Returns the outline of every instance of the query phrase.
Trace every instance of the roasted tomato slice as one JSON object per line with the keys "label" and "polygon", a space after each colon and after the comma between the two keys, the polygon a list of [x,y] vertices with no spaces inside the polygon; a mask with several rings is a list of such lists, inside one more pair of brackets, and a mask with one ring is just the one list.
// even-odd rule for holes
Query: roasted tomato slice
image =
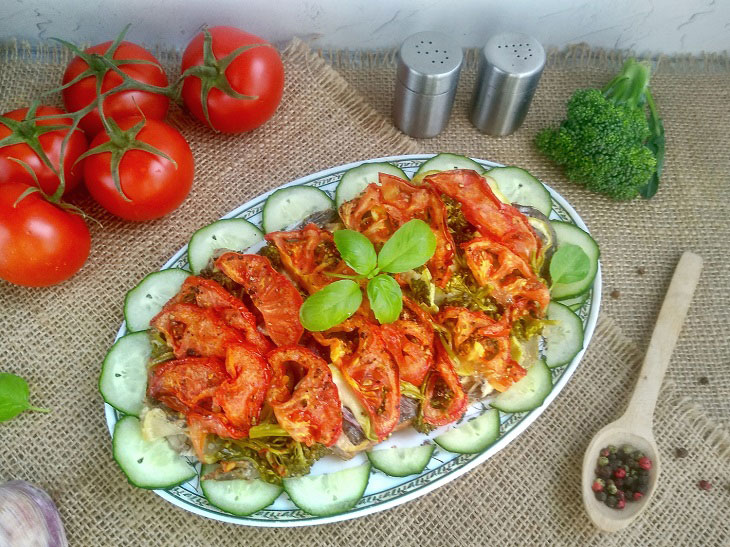
{"label": "roasted tomato slice", "polygon": [[436,426],[446,425],[459,419],[465,412],[468,400],[467,396],[463,389],[450,358],[444,348],[440,338],[435,339],[436,357],[433,368],[429,373],[426,382],[422,407],[423,420],[427,423]]}
{"label": "roasted tomato slice", "polygon": [[342,432],[342,413],[338,391],[326,362],[307,349],[299,346],[277,348],[267,355],[272,372],[271,386],[267,395],[267,402],[273,409],[278,422],[295,440],[310,446],[315,443],[320,443],[330,447],[336,442]]}
{"label": "roasted tomato slice", "polygon": [[194,356],[226,358],[226,348],[229,344],[243,342],[243,335],[235,329],[227,325],[225,321],[212,309],[201,308],[196,305],[182,302],[172,302],[165,305],[160,313],[151,320],[151,325],[159,330],[165,337],[166,342],[171,346],[176,357],[180,358]]}
{"label": "roasted tomato slice", "polygon": [[251,426],[256,424],[268,389],[271,381],[271,370],[269,365],[257,352],[253,347],[247,344],[236,344],[228,346],[225,364],[226,369],[231,379],[222,383],[215,393],[213,403],[221,408],[232,425],[241,433],[247,435]]}
{"label": "roasted tomato slice", "polygon": [[262,315],[267,333],[277,346],[296,345],[304,330],[299,319],[299,310],[303,301],[302,297],[291,281],[274,269],[267,258],[259,255],[243,254],[232,252],[226,252],[215,261],[215,266],[235,282],[240,284],[249,295],[253,303]]}
{"label": "roasted tomato slice", "polygon": [[[462,245],[464,250],[467,264],[479,284],[490,287],[492,296],[505,308],[517,307],[519,311],[526,313],[532,311],[537,317],[541,317],[544,313],[550,300],[549,290],[537,277],[525,261],[506,246],[487,238],[477,238]],[[512,319],[518,319],[513,312]]]}
{"label": "roasted tomato slice", "polygon": [[266,239],[276,246],[280,254],[281,260],[287,272],[310,294],[315,292],[338,279],[326,274],[331,273],[350,275],[355,275],[354,271],[350,269],[342,259],[335,245],[332,233],[322,229],[313,224],[309,224],[300,230],[274,232],[266,235]]}
{"label": "roasted tomato slice", "polygon": [[458,359],[456,366],[457,373],[464,376],[480,374],[486,378],[492,387],[502,392],[526,374],[525,369],[512,359],[510,352],[509,324],[505,318],[497,322],[481,312],[454,307],[447,307],[438,314],[437,321],[448,330],[451,336],[451,345]]}
{"label": "roasted tomato slice", "polygon": [[224,365],[218,358],[186,358],[182,359],[167,361],[152,368],[149,373],[147,393],[150,398],[158,400],[174,410],[185,413],[195,409],[202,412],[208,412],[212,410],[212,402],[216,391],[221,384],[228,379]]}
{"label": "roasted tomato slice", "polygon": [[359,316],[355,316],[325,332],[312,334],[319,343],[330,347],[332,361],[338,368],[367,411],[375,434],[380,441],[386,438],[393,430],[398,423],[400,410],[400,389],[398,369],[397,365],[387,350],[378,326]]}
{"label": "roasted tomato slice", "polygon": [[400,379],[420,387],[433,362],[434,356],[433,342],[434,338],[434,331],[427,313],[420,308],[415,302],[404,296],[402,313],[398,320],[393,323],[381,325],[381,333],[387,348],[398,365]]}
{"label": "roasted tomato slice", "polygon": [[510,205],[502,203],[491,190],[484,177],[472,170],[450,170],[426,176],[423,183],[429,184],[441,194],[445,194],[461,204],[462,211],[467,221],[477,228],[482,235],[496,238],[528,263],[532,263],[540,248],[540,243],[524,215]]}
{"label": "roasted tomato slice", "polygon": [[379,185],[371,184],[362,195],[342,205],[340,209],[342,219],[347,227],[361,232],[375,244],[382,244],[402,225],[413,219],[424,220],[433,229],[437,242],[435,253],[428,263],[428,267],[437,285],[444,288],[450,276],[450,266],[453,259],[455,244],[447,227],[445,205],[431,188],[413,186],[401,178],[386,174],[379,173]]}
{"label": "roasted tomato slice", "polygon": [[257,329],[255,317],[242,301],[231,294],[216,281],[195,276],[188,276],[173,301],[194,303],[203,308],[211,308],[217,311],[228,325],[243,332],[246,340],[253,345],[260,354],[264,355],[273,349],[273,345],[264,334]]}

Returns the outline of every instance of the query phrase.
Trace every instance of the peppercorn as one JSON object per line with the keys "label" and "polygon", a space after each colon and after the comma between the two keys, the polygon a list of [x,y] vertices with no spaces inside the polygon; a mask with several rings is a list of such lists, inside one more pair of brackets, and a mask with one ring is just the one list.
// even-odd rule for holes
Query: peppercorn
{"label": "peppercorn", "polygon": [[648,470],[652,468],[652,464],[651,460],[647,457],[646,458],[645,456],[638,459],[638,463],[642,470]]}
{"label": "peppercorn", "polygon": [[613,483],[617,486],[615,487],[622,488],[624,485],[624,479],[620,478],[616,478]]}
{"label": "peppercorn", "polygon": [[700,480],[698,484],[698,485],[701,490],[708,491],[712,488],[712,484],[709,481],[705,480]]}
{"label": "peppercorn", "polygon": [[607,466],[601,466],[603,467],[598,467],[596,470],[596,474],[599,478],[606,479],[610,478],[611,474],[611,469]]}
{"label": "peppercorn", "polygon": [[598,458],[598,465],[601,466],[607,466],[609,463],[609,458],[602,456]]}
{"label": "peppercorn", "polygon": [[623,479],[626,475],[626,470],[622,467],[620,467],[615,470],[613,474],[615,478],[619,479]]}
{"label": "peppercorn", "polygon": [[599,478],[595,479],[592,485],[592,489],[594,492],[598,492],[602,491],[605,485],[605,483],[602,479]]}
{"label": "peppercorn", "polygon": [[621,499],[619,499],[616,504],[616,509],[623,510],[626,504],[625,500]]}
{"label": "peppercorn", "polygon": [[618,490],[617,486],[612,482],[609,484],[607,484],[606,489],[609,494],[614,495],[615,495]]}
{"label": "peppercorn", "polygon": [[610,454],[615,454],[617,450],[616,446],[612,445],[609,445],[608,448]]}
{"label": "peppercorn", "polygon": [[605,491],[598,491],[600,492],[595,492],[595,496],[597,500],[601,502],[605,502],[607,498],[607,495]]}
{"label": "peppercorn", "polygon": [[675,457],[678,458],[683,458],[687,456],[688,455],[688,451],[684,448],[683,447],[679,447],[675,449]]}
{"label": "peppercorn", "polygon": [[648,485],[649,479],[649,477],[645,475],[640,475],[638,478],[638,483],[640,486],[644,486]]}
{"label": "peppercorn", "polygon": [[605,504],[612,508],[616,507],[617,501],[618,501],[616,497],[611,495],[608,495]]}
{"label": "peppercorn", "polygon": [[642,499],[643,498],[643,494],[641,492],[637,491],[635,492],[634,492],[632,497],[633,499],[633,501],[638,501]]}
{"label": "peppercorn", "polygon": [[605,448],[601,450],[599,454],[603,457],[607,457],[610,455],[610,451],[606,448]]}

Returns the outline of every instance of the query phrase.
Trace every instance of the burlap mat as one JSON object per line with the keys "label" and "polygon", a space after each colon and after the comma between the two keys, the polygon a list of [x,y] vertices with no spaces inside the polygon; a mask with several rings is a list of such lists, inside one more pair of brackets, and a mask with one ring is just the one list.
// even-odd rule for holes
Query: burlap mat
{"label": "burlap mat", "polygon": [[[207,520],[176,508],[151,493],[129,486],[113,460],[97,384],[99,365],[122,318],[123,293],[185,243],[193,230],[261,192],[309,172],[356,159],[439,148],[526,165],[551,181],[556,175],[540,164],[521,140],[499,149],[494,141],[478,138],[417,144],[394,131],[387,118],[379,114],[303,44],[295,40],[283,53],[288,78],[282,106],[273,121],[250,135],[228,137],[213,135],[176,110],[171,118],[191,142],[198,170],[193,193],[180,209],[163,220],[142,224],[119,223],[81,196],[77,201],[104,224],[92,227],[93,253],[81,274],[57,288],[29,290],[0,283],[0,370],[21,374],[30,381],[33,403],[54,409],[50,415],[25,414],[0,426],[0,480],[21,477],[47,489],[59,506],[72,545],[348,545],[531,545],[535,544],[726,545],[730,539],[730,492],[728,488],[729,438],[685,394],[678,380],[666,382],[657,411],[657,437],[664,462],[663,479],[651,508],[629,530],[610,536],[597,533],[584,515],[580,499],[579,469],[584,447],[594,431],[621,412],[641,358],[638,349],[626,340],[614,321],[604,315],[580,369],[557,400],[529,430],[489,462],[437,491],[393,510],[352,521],[313,528],[282,530],[239,527]],[[614,229],[633,236],[627,247],[637,253],[644,234],[629,232],[629,222],[643,224],[669,210],[678,223],[681,209],[671,210],[664,201],[678,184],[667,183],[658,201],[614,209],[622,214],[620,222],[606,218],[614,208],[558,183],[598,234],[604,254],[605,278],[625,292],[618,301],[606,303],[632,337],[650,324],[679,249],[662,243],[654,261],[644,260],[648,270],[641,291],[634,275],[617,285],[633,264],[623,265],[618,240],[607,233]],[[32,62],[25,50],[12,45],[0,54],[0,109],[17,108],[59,79],[67,56],[45,48]],[[722,320],[719,289],[705,286],[699,293],[712,307],[693,306],[689,333],[702,316],[713,320],[707,327],[722,336]],[[702,343],[719,344],[683,336],[677,356],[691,355],[686,364],[696,367],[720,366],[720,357],[704,362]],[[567,89],[596,76],[591,71],[570,77],[560,98],[540,99],[545,119],[556,119]],[[693,147],[713,166],[705,145],[726,137],[712,132],[708,121],[705,136]],[[376,93],[350,70],[347,74],[382,109],[388,94]],[[694,231],[689,223],[672,241],[691,244]],[[634,299],[638,317],[628,320],[621,304]],[[705,254],[711,281],[721,257]],[[373,80],[389,86],[383,68],[372,71]],[[675,447],[686,447],[690,456],[679,461],[672,454]],[[695,487],[700,478],[716,485],[709,493]],[[544,81],[558,87],[558,74],[547,73]],[[714,167],[699,172],[711,183]],[[164,55],[165,65],[174,66],[176,55]],[[673,143],[672,156],[683,153],[682,147]],[[692,217],[710,227],[712,218]],[[681,180],[673,170],[666,180]],[[675,378],[681,359],[674,359]],[[453,117],[463,116],[463,103]],[[708,370],[710,382],[720,381]],[[697,105],[697,115],[709,116]]]}

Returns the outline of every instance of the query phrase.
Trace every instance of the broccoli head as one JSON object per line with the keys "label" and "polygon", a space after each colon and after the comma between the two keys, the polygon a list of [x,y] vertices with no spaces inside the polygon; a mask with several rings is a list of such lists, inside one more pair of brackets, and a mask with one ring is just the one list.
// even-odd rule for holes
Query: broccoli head
{"label": "broccoli head", "polygon": [[[559,128],[548,128],[537,134],[536,143],[539,150],[556,163],[563,166],[566,176],[572,181],[584,185],[591,191],[602,193],[616,200],[630,200],[641,194],[648,198],[655,193],[663,161],[664,133],[648,88],[649,67],[632,59],[625,64],[621,73],[603,89],[583,89],[575,91],[567,105],[567,115]],[[645,111],[647,104],[651,114],[648,120]]]}

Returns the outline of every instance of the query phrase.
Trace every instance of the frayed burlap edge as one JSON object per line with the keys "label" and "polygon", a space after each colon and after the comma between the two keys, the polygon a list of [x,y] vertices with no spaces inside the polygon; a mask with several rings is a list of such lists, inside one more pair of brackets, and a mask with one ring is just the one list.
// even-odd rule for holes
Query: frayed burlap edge
{"label": "frayed burlap edge", "polygon": [[[665,378],[659,397],[668,397],[674,416],[684,422],[700,436],[719,457],[730,462],[730,432],[707,415],[705,411],[690,397],[682,395],[675,381],[670,378]],[[627,363],[631,363],[634,368],[633,375],[638,374],[638,368],[643,360],[643,354],[637,345],[625,336],[616,322],[613,318],[602,312],[599,316],[598,322],[593,336],[598,338],[618,357]]]}
{"label": "frayed burlap edge", "polygon": [[[550,48],[547,52],[547,66],[555,68],[582,68],[589,67],[597,69],[616,70],[629,57],[652,61],[656,73],[676,74],[691,73],[722,73],[730,71],[730,51],[670,55],[645,53],[628,50],[595,48],[585,43],[579,43],[560,48]],[[35,42],[14,38],[0,40],[0,60],[21,60],[26,62],[55,63],[64,63],[69,61],[72,55],[64,46],[54,42]],[[373,50],[357,50],[326,48],[313,48],[316,53],[335,68],[360,68],[395,67],[397,58],[397,48]],[[149,48],[164,65],[165,60],[176,58],[180,55],[179,51],[168,46],[156,45]],[[478,65],[479,48],[466,48],[465,52],[465,69],[473,69]],[[305,42],[296,37],[285,48]],[[91,44],[79,44],[82,49]]]}
{"label": "frayed burlap edge", "polygon": [[418,153],[423,151],[417,143],[396,129],[389,120],[385,118],[373,108],[371,104],[358,92],[318,54],[311,49],[307,43],[295,37],[283,50],[282,54],[294,62],[302,60],[312,76],[312,81],[315,81],[343,106],[352,116],[368,130],[381,135],[385,144],[395,150],[401,150],[405,153]]}

